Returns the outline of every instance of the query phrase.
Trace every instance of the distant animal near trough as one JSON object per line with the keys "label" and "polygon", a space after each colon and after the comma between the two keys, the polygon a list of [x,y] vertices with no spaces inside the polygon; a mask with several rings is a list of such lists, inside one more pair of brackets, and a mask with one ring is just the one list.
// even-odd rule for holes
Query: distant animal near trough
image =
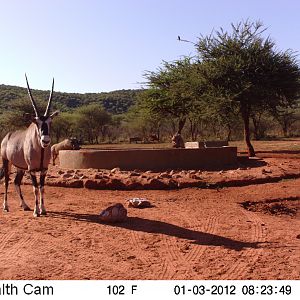
{"label": "distant animal near trough", "polygon": [[150,137],[150,141],[154,142],[155,141],[159,141],[159,138],[157,134],[150,134],[149,139]]}
{"label": "distant animal near trough", "polygon": [[51,147],[52,163],[54,166],[60,150],[78,150],[80,149],[80,145],[78,140],[76,139],[78,138],[68,138],[59,143],[55,144]]}
{"label": "distant animal near trough", "polygon": [[136,142],[142,142],[142,138],[138,137],[130,137],[129,141],[130,143],[134,142],[138,143]]}
{"label": "distant animal near trough", "polygon": [[[58,111],[50,114],[51,105],[54,86],[54,78],[52,84],[52,88],[44,115],[40,115],[29,86],[26,74],[25,75],[28,93],[36,116],[32,116],[32,122],[27,129],[8,133],[1,142],[1,154],[3,165],[1,170],[0,168],[0,179],[5,178],[5,189],[3,206],[3,210],[7,212],[9,211],[7,196],[8,192],[10,170],[11,164],[18,168],[14,182],[16,190],[20,198],[21,207],[25,210],[30,210],[30,209],[24,200],[20,187],[22,179],[26,170],[29,171],[34,189],[35,201],[34,216],[45,215],[46,211],[44,204],[44,184],[47,171],[51,156],[50,141],[50,130],[53,117],[57,115]],[[38,188],[36,172],[40,172],[40,183]],[[40,197],[40,205],[38,205],[39,195]]]}

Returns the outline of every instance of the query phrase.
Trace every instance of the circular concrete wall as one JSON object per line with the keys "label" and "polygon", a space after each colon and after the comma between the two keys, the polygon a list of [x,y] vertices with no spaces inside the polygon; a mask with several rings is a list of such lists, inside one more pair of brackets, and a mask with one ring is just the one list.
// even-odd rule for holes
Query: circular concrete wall
{"label": "circular concrete wall", "polygon": [[123,170],[131,170],[135,169],[144,170],[188,169],[211,169],[222,168],[229,165],[235,164],[237,161],[237,147],[215,147],[217,148],[193,149],[137,149],[115,150],[91,150],[85,149],[77,150],[61,150],[59,153],[60,166],[63,168],[76,169],[96,168],[101,169],[111,169],[117,167]]}

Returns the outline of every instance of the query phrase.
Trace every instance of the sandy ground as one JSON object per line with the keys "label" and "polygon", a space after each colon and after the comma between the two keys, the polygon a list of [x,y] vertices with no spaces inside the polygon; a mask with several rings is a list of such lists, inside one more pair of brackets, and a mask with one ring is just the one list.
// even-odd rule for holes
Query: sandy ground
{"label": "sandy ground", "polygon": [[[0,279],[300,279],[300,178],[280,180],[282,181],[253,185],[250,180],[245,186],[209,188],[187,188],[175,190],[143,190],[121,191],[66,188],[51,186],[46,186],[46,199],[47,217],[33,218],[32,212],[23,212],[18,205],[17,196],[12,184],[9,189],[10,213],[0,212]],[[124,203],[130,197],[143,197],[149,199],[155,207],[142,209],[128,208],[128,218],[126,222],[112,225],[100,223],[98,215],[103,208],[118,202]],[[240,168],[235,171],[217,172],[206,172],[206,180],[219,176],[243,178],[255,178],[255,173],[270,177],[276,173],[270,166],[270,161],[275,166],[295,172],[295,166],[299,166],[299,159],[293,159],[284,163],[273,159],[255,170],[251,167],[242,172]],[[22,187],[27,204],[33,208],[33,194],[30,184]]]}

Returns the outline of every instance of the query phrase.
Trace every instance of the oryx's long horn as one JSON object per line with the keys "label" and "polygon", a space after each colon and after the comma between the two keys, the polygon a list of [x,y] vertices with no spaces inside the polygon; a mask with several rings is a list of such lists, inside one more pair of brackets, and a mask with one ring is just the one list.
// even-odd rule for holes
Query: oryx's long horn
{"label": "oryx's long horn", "polygon": [[32,95],[31,90],[29,86],[28,81],[26,74],[25,72],[26,83],[27,85],[27,89],[32,105],[35,112],[36,117],[38,117],[38,112],[37,107]]}
{"label": "oryx's long horn", "polygon": [[54,87],[54,77],[52,83],[52,88],[50,94],[47,106],[44,116],[48,116],[50,112],[51,105],[53,93]]}

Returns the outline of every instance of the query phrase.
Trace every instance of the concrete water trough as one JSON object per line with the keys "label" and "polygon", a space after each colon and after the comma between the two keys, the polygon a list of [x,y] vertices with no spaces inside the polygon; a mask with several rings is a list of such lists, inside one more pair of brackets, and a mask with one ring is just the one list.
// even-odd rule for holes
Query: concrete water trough
{"label": "concrete water trough", "polygon": [[210,147],[212,148],[196,149],[127,149],[121,150],[117,149],[93,150],[95,149],[68,150],[61,150],[59,153],[60,167],[71,169],[86,169],[90,168],[103,169],[112,169],[117,167],[123,170],[132,170],[136,169],[143,170],[155,170],[159,171],[169,169],[222,169],[226,167],[237,163],[237,147]]}

